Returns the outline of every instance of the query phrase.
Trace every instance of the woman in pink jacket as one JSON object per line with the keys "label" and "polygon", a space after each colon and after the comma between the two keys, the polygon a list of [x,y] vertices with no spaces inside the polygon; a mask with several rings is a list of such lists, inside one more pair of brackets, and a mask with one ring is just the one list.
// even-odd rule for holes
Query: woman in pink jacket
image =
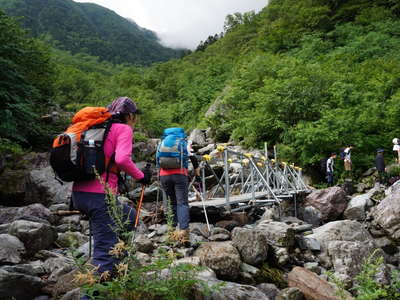
{"label": "woman in pink jacket", "polygon": [[[114,222],[109,214],[107,206],[104,188],[99,179],[89,181],[75,182],[73,186],[73,203],[76,208],[88,216],[91,223],[94,243],[93,256],[93,264],[99,267],[98,272],[102,273],[106,271],[112,272],[117,260],[108,253],[114,245],[118,242],[118,238],[116,234],[113,230]],[[137,121],[137,115],[139,112],[135,103],[129,97],[119,97],[108,106],[108,110],[112,113],[113,123],[104,143],[104,150],[105,156],[113,162],[113,166],[131,176],[141,183],[146,185],[150,183],[151,175],[150,169],[139,170],[132,160],[133,129]],[[102,180],[108,184],[116,195],[118,192],[118,174],[111,172],[104,172],[101,176]],[[124,214],[128,217],[133,225],[137,211],[124,203],[123,208]]]}

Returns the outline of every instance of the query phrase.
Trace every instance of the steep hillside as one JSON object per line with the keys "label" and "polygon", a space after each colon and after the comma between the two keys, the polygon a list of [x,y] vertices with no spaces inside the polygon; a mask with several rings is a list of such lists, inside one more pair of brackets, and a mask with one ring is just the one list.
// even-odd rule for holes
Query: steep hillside
{"label": "steep hillside", "polygon": [[163,61],[182,56],[182,51],[163,47],[159,43],[155,33],[140,27],[133,21],[124,19],[112,11],[98,5],[90,3],[79,3],[69,0],[0,0],[0,8],[5,10],[9,15],[22,17],[21,21],[24,27],[29,28],[35,37],[44,35],[54,40],[56,46],[74,53],[83,52],[114,63],[128,63],[144,65],[159,61]]}

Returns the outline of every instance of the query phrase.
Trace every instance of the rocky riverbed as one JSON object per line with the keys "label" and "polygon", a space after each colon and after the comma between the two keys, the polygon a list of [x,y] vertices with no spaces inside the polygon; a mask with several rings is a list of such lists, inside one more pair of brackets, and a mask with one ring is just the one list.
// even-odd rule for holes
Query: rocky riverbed
{"label": "rocky riverbed", "polygon": [[[398,243],[400,239],[400,180],[387,188],[367,182],[357,185],[353,193],[339,186],[321,190],[314,190],[298,202],[298,218],[293,216],[292,203],[285,203],[280,212],[276,207],[260,208],[242,213],[234,213],[214,219],[209,230],[205,223],[195,221],[190,224],[191,247],[165,246],[167,230],[160,203],[157,208],[153,200],[156,193],[156,186],[148,187],[145,207],[147,215],[136,236],[135,242],[141,259],[150,261],[155,250],[160,246],[167,247],[180,255],[180,261],[206,267],[206,271],[202,273],[202,279],[212,283],[224,281],[222,288],[209,296],[202,296],[201,291],[196,294],[197,299],[337,299],[335,286],[329,282],[325,271],[329,270],[351,287],[355,276],[359,273],[363,260],[375,251],[383,256],[384,260],[378,280],[383,283],[390,283],[390,271],[398,268],[400,260]],[[0,299],[79,299],[79,290],[72,278],[76,267],[68,249],[74,244],[80,246],[75,249],[83,257],[89,257],[89,222],[80,214],[62,215],[69,207],[70,184],[59,184],[48,164],[48,154],[31,154],[4,169],[0,178]],[[196,142],[204,146],[197,148],[199,155],[211,153],[217,146],[207,144],[206,140]],[[155,150],[153,145],[139,145],[149,155]]]}

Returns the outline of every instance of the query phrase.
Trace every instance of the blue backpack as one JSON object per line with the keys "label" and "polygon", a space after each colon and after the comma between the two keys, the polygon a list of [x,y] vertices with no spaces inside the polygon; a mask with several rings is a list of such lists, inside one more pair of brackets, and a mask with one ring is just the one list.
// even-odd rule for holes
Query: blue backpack
{"label": "blue backpack", "polygon": [[186,135],[183,128],[168,128],[165,129],[156,153],[157,167],[165,169],[171,169],[188,168],[188,156]]}

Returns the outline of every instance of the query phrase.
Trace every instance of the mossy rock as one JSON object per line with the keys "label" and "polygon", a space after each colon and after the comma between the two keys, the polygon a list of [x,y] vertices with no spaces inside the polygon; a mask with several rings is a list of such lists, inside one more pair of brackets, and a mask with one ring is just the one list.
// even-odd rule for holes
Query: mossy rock
{"label": "mossy rock", "polygon": [[288,284],[285,278],[285,275],[283,271],[277,268],[272,267],[265,263],[261,267],[257,277],[255,278],[257,283],[271,283],[275,284],[278,288],[282,289],[288,287]]}

